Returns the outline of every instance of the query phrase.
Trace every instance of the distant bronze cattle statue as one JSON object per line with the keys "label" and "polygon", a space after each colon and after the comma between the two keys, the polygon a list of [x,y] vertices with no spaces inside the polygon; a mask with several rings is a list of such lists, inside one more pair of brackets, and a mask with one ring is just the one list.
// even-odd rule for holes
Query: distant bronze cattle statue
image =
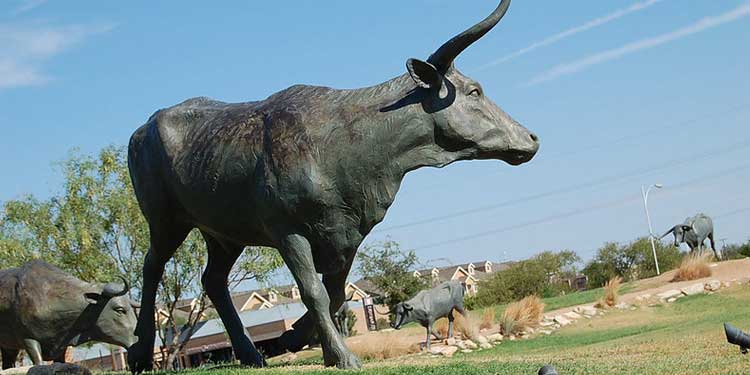
{"label": "distant bronze cattle statue", "polygon": [[425,345],[428,350],[430,350],[431,336],[435,336],[439,340],[445,339],[432,329],[436,320],[443,318],[447,318],[449,323],[448,327],[447,338],[453,337],[453,331],[454,319],[453,312],[454,310],[465,316],[464,305],[465,288],[460,281],[445,282],[429,290],[422,290],[415,296],[409,300],[398,304],[392,309],[393,319],[391,326],[395,329],[399,329],[405,324],[412,322],[417,322],[425,328],[427,333]]}
{"label": "distant bronze cattle statue", "polygon": [[84,282],[66,274],[59,269],[43,261],[32,261],[19,268],[0,270],[0,342],[3,369],[14,367],[18,353],[23,348],[35,365],[40,365],[44,359],[64,362],[64,352],[67,346],[75,346],[91,341],[105,342],[127,348],[137,341],[133,333],[136,323],[133,303],[127,295],[128,285],[113,283],[101,285]]}
{"label": "distant bronze cattle statue", "polygon": [[325,365],[358,369],[360,362],[337,333],[331,316],[344,301],[344,286],[359,245],[374,226],[383,219],[407,172],[423,167],[442,167],[459,160],[498,159],[515,166],[530,161],[539,148],[537,138],[494,104],[475,81],[461,74],[452,64],[456,56],[500,22],[511,1],[503,0],[490,16],[447,42],[425,61],[410,58],[406,64],[408,73],[373,87],[351,90],[299,85],[288,88],[262,101],[230,104],[203,98],[192,99],[157,112],[131,136],[129,148],[129,169],[138,201],[150,227],[151,245],[143,267],[142,311],[136,330],[139,341],[127,351],[131,372],[151,370],[154,340],[154,299],[166,263],[193,227],[200,230],[208,245],[208,263],[201,282],[228,331],[237,358],[245,365],[264,366],[264,361],[247,335],[227,291],[227,275],[246,245],[270,246],[278,249],[300,288],[302,299],[309,311],[280,340],[292,352],[303,347],[317,329],[322,345]]}
{"label": "distant bronze cattle statue", "polygon": [[716,249],[714,237],[714,226],[711,218],[703,213],[700,213],[694,216],[686,218],[684,222],[675,226],[661,236],[663,238],[670,234],[674,234],[674,246],[678,248],[681,243],[686,243],[692,252],[696,250],[702,251],[705,245],[705,240],[709,239],[711,248],[718,260],[722,260],[722,255],[721,251]]}

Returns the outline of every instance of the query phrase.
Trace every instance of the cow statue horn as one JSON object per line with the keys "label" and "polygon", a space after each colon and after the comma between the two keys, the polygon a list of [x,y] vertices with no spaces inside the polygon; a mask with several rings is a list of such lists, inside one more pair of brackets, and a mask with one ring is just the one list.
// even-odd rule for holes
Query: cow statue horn
{"label": "cow statue horn", "polygon": [[381,312],[377,307],[373,305],[374,310],[379,314],[384,316],[391,315],[394,311],[396,309],[392,308],[390,309],[385,313]]}
{"label": "cow statue horn", "polygon": [[671,233],[675,233],[674,232],[677,226],[675,226],[669,230],[660,237],[659,239],[662,239]]}
{"label": "cow statue horn", "polygon": [[428,62],[433,65],[441,72],[446,72],[451,66],[456,57],[469,46],[478,40],[493,28],[502,18],[505,14],[510,4],[510,0],[502,0],[496,9],[486,18],[445,43],[435,52],[429,57]]}
{"label": "cow statue horn", "polygon": [[108,283],[103,287],[102,295],[106,297],[118,297],[127,294],[130,288],[128,283],[125,278],[120,276],[119,278],[122,280],[123,284],[115,283]]}

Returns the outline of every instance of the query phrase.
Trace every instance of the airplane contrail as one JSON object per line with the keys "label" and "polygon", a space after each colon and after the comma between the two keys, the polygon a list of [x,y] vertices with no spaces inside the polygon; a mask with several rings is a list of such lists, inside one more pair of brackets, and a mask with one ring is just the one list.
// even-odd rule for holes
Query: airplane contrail
{"label": "airplane contrail", "polygon": [[620,58],[627,55],[646,49],[652,48],[725,24],[737,20],[746,16],[750,15],[750,4],[744,4],[726,13],[716,16],[706,17],[691,25],[660,35],[635,41],[620,47],[594,54],[572,62],[558,65],[536,76],[521,86],[532,86],[564,76],[579,72],[595,65]]}
{"label": "airplane contrail", "polygon": [[548,37],[542,40],[535,42],[530,45],[482,66],[478,69],[481,70],[495,66],[513,59],[530,52],[541,47],[547,46],[574,35],[605,24],[635,12],[645,9],[664,0],[648,0],[642,2],[636,3],[626,8],[619,9],[611,13],[566,30]]}

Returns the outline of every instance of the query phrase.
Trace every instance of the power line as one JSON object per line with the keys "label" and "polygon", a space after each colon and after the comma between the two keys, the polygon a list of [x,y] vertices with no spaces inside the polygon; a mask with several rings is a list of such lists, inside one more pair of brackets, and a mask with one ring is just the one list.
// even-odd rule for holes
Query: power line
{"label": "power line", "polygon": [[[566,212],[526,222],[505,227],[481,232],[416,247],[418,250],[437,247],[469,240],[493,235],[553,221],[578,215],[589,212],[622,204],[635,200],[640,199],[640,194],[633,194],[623,198]],[[747,164],[728,169],[694,178],[672,186],[669,191],[675,191],[706,179],[719,177],[737,172],[745,169],[750,168],[750,164]],[[729,214],[736,214],[747,209],[743,209]],[[726,216],[726,214],[718,217]]]}
{"label": "power line", "polygon": [[[594,151],[605,147],[609,148],[617,144],[625,143],[628,141],[648,137],[663,131],[680,127],[684,127],[704,123],[706,119],[722,117],[723,116],[736,113],[746,109],[750,108],[750,103],[744,103],[724,108],[721,110],[705,113],[701,115],[694,116],[687,120],[679,121],[675,123],[667,125],[661,125],[653,129],[638,133],[622,136],[609,141],[599,142],[587,146],[579,147],[572,151],[553,153],[555,154],[545,155],[545,159],[533,162],[536,165],[564,160],[568,157],[577,155],[586,152]],[[436,183],[421,189],[419,191],[431,190],[437,187],[446,185],[448,183]]]}
{"label": "power line", "polygon": [[650,168],[636,170],[617,175],[602,178],[583,183],[571,185],[569,186],[498,203],[476,207],[447,214],[414,221],[383,228],[372,231],[373,234],[393,231],[426,224],[454,219],[460,217],[531,201],[557,195],[571,192],[590,187],[609,184],[619,182],[642,175],[665,169],[683,165],[691,164],[700,159],[712,159],[737,150],[750,147],[750,140],[746,140],[728,147],[722,146],[712,150],[702,152],[686,157],[682,157],[674,159]]}

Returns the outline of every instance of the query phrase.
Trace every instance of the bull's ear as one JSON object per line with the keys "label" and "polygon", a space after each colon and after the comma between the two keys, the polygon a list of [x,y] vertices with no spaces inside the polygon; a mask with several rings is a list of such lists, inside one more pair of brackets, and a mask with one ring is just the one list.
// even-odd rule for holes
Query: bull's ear
{"label": "bull's ear", "polygon": [[419,87],[427,89],[439,89],[442,81],[441,75],[436,68],[432,64],[416,59],[411,58],[406,61],[407,69],[411,77]]}

